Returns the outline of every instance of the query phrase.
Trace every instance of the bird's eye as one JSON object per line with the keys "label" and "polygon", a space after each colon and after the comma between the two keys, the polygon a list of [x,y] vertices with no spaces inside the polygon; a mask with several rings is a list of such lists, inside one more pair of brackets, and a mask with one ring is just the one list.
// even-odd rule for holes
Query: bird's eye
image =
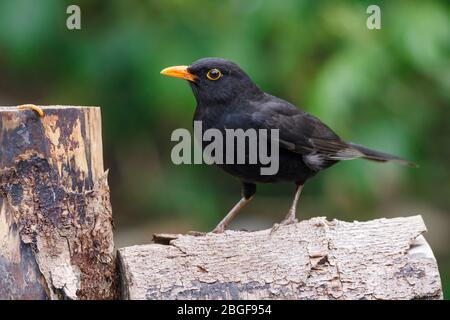
{"label": "bird's eye", "polygon": [[219,70],[214,68],[214,69],[209,70],[207,74],[208,75],[206,75],[209,80],[218,80],[222,75],[222,74]]}

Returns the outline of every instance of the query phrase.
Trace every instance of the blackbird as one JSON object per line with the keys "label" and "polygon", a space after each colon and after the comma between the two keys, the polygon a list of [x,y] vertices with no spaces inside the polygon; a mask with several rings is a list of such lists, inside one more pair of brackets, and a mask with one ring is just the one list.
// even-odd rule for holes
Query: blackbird
{"label": "blackbird", "polygon": [[[296,215],[296,207],[304,183],[319,172],[342,160],[363,159],[381,162],[391,161],[410,166],[416,165],[399,157],[367,148],[363,146],[341,140],[339,136],[317,118],[299,109],[287,101],[263,92],[239,66],[232,62],[219,58],[202,58],[187,66],[175,66],[163,69],[160,74],[187,80],[191,87],[197,103],[193,121],[202,121],[204,129],[215,128],[222,132],[226,129],[279,129],[279,169],[275,175],[262,175],[259,170],[255,170],[255,165],[245,164],[223,164],[217,165],[230,174],[240,179],[242,183],[242,198],[228,213],[212,232],[222,233],[232,219],[252,198],[256,191],[256,183],[287,181],[294,182],[296,186],[293,202],[286,217],[280,224],[284,225],[297,222]],[[203,148],[207,145],[203,142]]]}

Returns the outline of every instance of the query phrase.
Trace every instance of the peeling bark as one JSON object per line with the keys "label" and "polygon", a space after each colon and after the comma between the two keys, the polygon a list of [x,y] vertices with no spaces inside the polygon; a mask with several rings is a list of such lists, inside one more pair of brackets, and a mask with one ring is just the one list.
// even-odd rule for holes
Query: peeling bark
{"label": "peeling bark", "polygon": [[160,243],[122,248],[118,251],[123,299],[130,299],[442,299],[442,288],[436,261],[422,234],[426,228],[420,215],[406,218],[384,219],[351,223],[334,220],[330,222],[323,218],[315,218],[292,225],[282,226],[274,232],[267,230],[252,232],[227,231],[223,234],[210,233],[203,236],[181,235],[157,235],[154,239]]}
{"label": "peeling bark", "polygon": [[106,173],[103,168],[100,109],[93,107],[55,107],[43,107],[46,116],[39,118],[31,111],[19,111],[14,108],[0,107],[0,299],[109,299],[115,297],[115,260],[112,233],[112,217]]}

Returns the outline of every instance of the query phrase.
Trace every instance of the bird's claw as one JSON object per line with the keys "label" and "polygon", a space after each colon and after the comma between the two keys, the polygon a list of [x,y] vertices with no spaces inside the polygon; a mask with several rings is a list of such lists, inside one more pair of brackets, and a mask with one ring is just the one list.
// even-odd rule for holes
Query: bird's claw
{"label": "bird's claw", "polygon": [[275,223],[272,228],[270,232],[270,234],[271,234],[277,231],[280,227],[281,226],[285,226],[298,223],[298,219],[294,217],[296,216],[295,215],[291,215],[289,214],[286,218],[279,223]]}
{"label": "bird's claw", "polygon": [[218,234],[223,233],[224,233],[226,229],[225,226],[221,225],[219,225],[215,227],[211,232],[212,233]]}
{"label": "bird's claw", "polygon": [[294,217],[289,217],[280,222],[280,225],[284,226],[293,224],[298,223],[298,219]]}
{"label": "bird's claw", "polygon": [[18,110],[31,110],[37,113],[41,118],[44,117],[44,111],[39,107],[33,104],[25,104],[17,107]]}

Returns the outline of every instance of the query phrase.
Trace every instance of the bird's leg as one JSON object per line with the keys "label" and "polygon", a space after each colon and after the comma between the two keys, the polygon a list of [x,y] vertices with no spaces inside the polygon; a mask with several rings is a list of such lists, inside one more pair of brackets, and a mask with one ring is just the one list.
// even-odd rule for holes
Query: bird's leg
{"label": "bird's leg", "polygon": [[215,233],[223,233],[230,222],[236,215],[252,198],[252,197],[256,192],[256,185],[251,183],[243,183],[242,190],[243,196],[239,202],[235,205],[221,221],[213,230],[212,232]]}
{"label": "bird's leg", "polygon": [[31,104],[25,104],[17,107],[18,110],[31,110],[36,112],[39,116],[40,117],[44,117],[44,111],[39,107],[35,105]]}
{"label": "bird's leg", "polygon": [[252,198],[246,199],[244,196],[228,213],[221,221],[213,230],[212,232],[215,233],[223,233],[229,223],[235,216],[251,199]]}
{"label": "bird's leg", "polygon": [[286,225],[298,222],[296,218],[296,211],[297,203],[299,199],[303,186],[304,185],[298,184],[297,183],[295,193],[293,201],[288,213],[285,218],[280,224],[282,225]]}
{"label": "bird's leg", "polygon": [[288,213],[284,219],[278,224],[278,223],[274,225],[271,231],[271,233],[275,231],[282,225],[287,225],[297,223],[298,221],[296,218],[296,211],[297,203],[299,199],[303,186],[302,184],[297,184],[295,193],[293,201]]}

